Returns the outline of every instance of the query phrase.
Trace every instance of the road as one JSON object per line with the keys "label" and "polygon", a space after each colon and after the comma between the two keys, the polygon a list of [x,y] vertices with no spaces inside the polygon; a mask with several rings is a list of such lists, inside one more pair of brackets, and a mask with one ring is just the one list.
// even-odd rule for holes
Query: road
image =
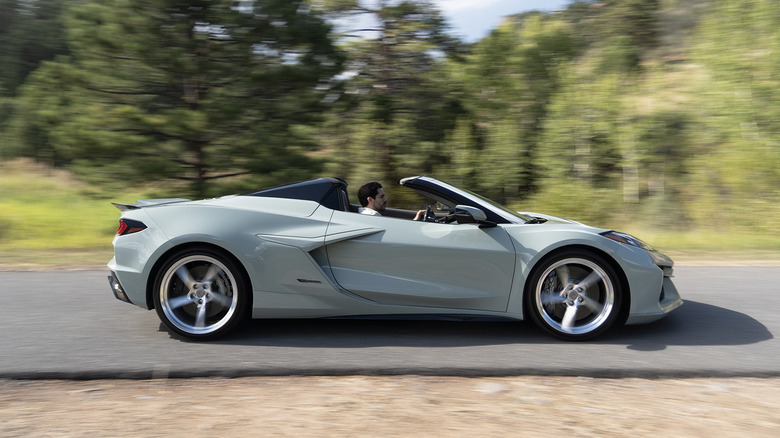
{"label": "road", "polygon": [[466,376],[552,375],[602,377],[751,377],[780,376],[780,341],[773,336],[780,331],[780,292],[780,267],[708,267],[678,266],[675,281],[686,304],[665,319],[648,325],[620,328],[588,343],[567,343],[546,336],[529,322],[416,320],[269,320],[249,322],[238,332],[220,340],[206,343],[186,342],[171,336],[161,325],[155,313],[116,300],[110,292],[105,271],[0,272],[0,334],[0,378],[36,379],[161,378],[166,377],[304,375],[395,375],[402,374]]}

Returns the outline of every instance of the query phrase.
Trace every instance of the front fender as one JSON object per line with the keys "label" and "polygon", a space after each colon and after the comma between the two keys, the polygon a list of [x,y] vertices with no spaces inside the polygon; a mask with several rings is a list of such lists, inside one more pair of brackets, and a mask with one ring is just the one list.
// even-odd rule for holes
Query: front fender
{"label": "front fender", "polygon": [[603,237],[599,233],[605,230],[585,226],[571,225],[538,225],[518,225],[509,230],[518,253],[515,279],[508,305],[507,312],[514,317],[523,317],[524,307],[524,295],[528,287],[527,283],[535,268],[545,257],[565,249],[576,248],[597,253],[610,261],[618,272],[627,290],[626,297],[629,301],[629,314],[644,307],[653,299],[657,300],[656,294],[645,292],[660,291],[663,280],[663,273],[659,267],[655,265],[652,258],[645,250],[624,245]]}

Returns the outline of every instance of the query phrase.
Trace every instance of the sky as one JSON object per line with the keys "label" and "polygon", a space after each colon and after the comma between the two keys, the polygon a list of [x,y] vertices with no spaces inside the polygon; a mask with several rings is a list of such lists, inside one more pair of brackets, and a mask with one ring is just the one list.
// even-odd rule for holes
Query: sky
{"label": "sky", "polygon": [[466,42],[474,42],[488,35],[492,29],[496,28],[505,16],[533,10],[548,11],[565,8],[572,0],[433,0],[452,27],[452,32]]}

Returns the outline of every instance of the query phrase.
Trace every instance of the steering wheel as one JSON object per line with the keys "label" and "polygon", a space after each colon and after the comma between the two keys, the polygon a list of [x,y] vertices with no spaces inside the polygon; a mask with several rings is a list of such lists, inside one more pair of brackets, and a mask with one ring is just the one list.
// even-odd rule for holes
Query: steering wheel
{"label": "steering wheel", "polygon": [[432,208],[430,204],[428,204],[426,208],[424,216],[423,221],[428,222],[437,222],[437,218],[435,214],[432,212]]}

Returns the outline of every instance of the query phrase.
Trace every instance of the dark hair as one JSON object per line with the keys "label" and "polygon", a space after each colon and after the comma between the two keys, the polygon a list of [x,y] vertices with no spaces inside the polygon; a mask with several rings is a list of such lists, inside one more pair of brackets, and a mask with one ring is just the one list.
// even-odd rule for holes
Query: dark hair
{"label": "dark hair", "polygon": [[358,191],[358,196],[361,206],[366,207],[368,203],[367,197],[376,198],[378,194],[378,190],[382,188],[381,184],[377,182],[370,182],[363,185]]}

